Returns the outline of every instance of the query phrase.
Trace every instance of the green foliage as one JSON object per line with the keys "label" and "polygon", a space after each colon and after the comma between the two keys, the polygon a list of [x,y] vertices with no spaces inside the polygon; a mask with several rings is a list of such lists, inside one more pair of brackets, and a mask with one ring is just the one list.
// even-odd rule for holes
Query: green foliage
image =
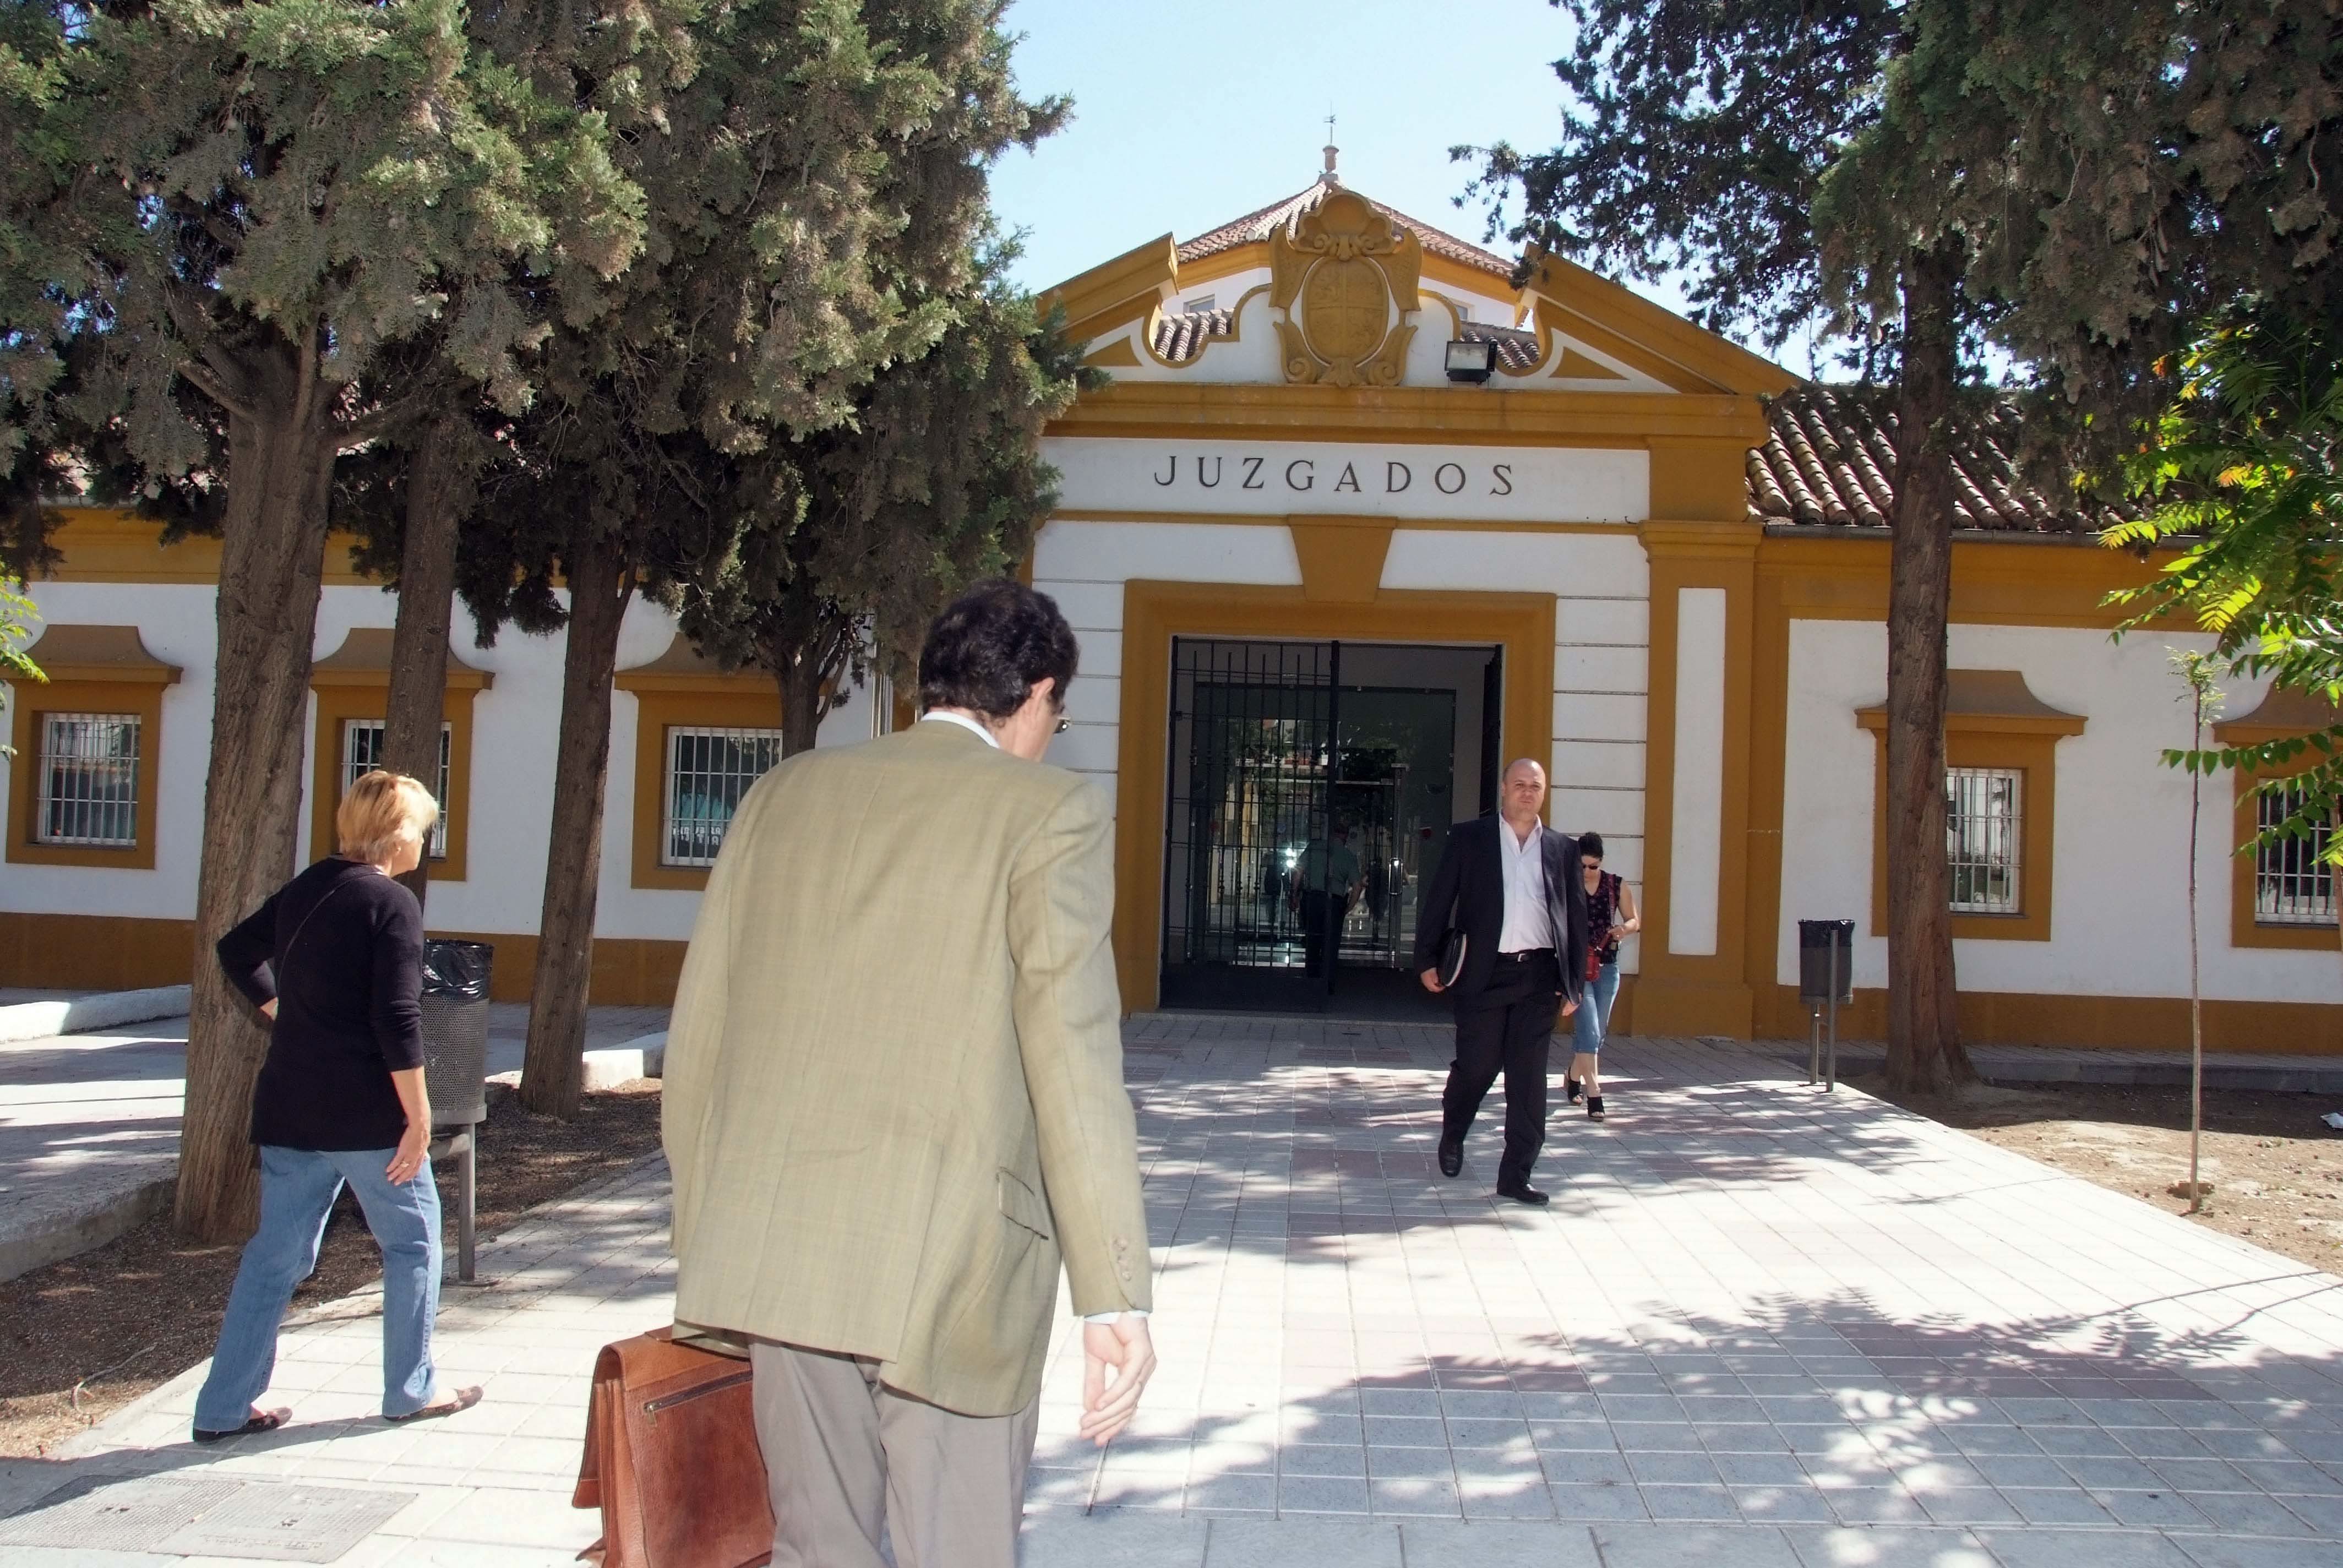
{"label": "green foliage", "polygon": [[[2105,529],[2102,541],[2114,548],[2177,548],[2178,553],[2149,583],[2113,597],[2135,608],[2127,629],[2172,619],[2188,619],[2217,638],[2212,662],[2231,674],[2343,702],[2343,608],[2335,570],[2343,531],[2343,480],[2336,463],[2343,426],[2343,342],[2253,308],[2240,308],[2204,336],[2182,360],[2177,395],[2125,467],[2127,481],[2153,506],[2141,518]],[[2343,723],[2326,730],[2262,743],[2164,752],[2164,762],[2204,776],[2231,769],[2261,777],[2253,788],[2263,793],[2303,792],[2302,806],[2245,848],[2284,839],[2322,839],[2324,859],[2343,865],[2343,838],[2331,831],[2332,802],[2343,797]]]}
{"label": "green foliage", "polygon": [[[5,721],[12,693],[11,685],[16,680],[45,681],[45,676],[24,652],[33,622],[38,618],[36,608],[24,593],[20,580],[0,575],[0,721]],[[0,723],[0,758],[13,757],[15,751],[7,739],[5,723]]]}
{"label": "green foliage", "polygon": [[1892,0],[1554,0],[1575,24],[1573,53],[1554,65],[1566,95],[1560,143],[1548,152],[1457,147],[1454,156],[1479,156],[1483,167],[1471,192],[1501,201],[1517,188],[1523,205],[1508,230],[1513,240],[1648,279],[1682,272],[1700,323],[1719,333],[1751,328],[1777,348],[1826,314],[1811,211],[1824,175],[1847,142],[1877,120],[1882,74],[1904,26],[1906,5]]}
{"label": "green foliage", "polygon": [[2106,474],[2140,421],[2153,419],[2174,388],[2158,367],[2184,348],[2199,324],[2247,294],[2306,324],[2343,319],[2334,266],[2343,230],[2343,0],[2149,0],[2116,7],[2080,0],[1916,0],[1902,8],[1906,40],[1885,75],[1878,116],[1839,156],[1816,191],[1815,223],[1825,237],[1825,275],[1864,317],[1891,309],[1899,260],[1916,245],[1956,244],[1976,324],[2044,394],[2034,412],[2037,454]]}
{"label": "green foliage", "polygon": [[562,617],[551,586],[584,528],[619,545],[652,594],[671,603],[737,569],[751,538],[795,531],[808,494],[816,438],[867,417],[866,391],[884,368],[923,361],[986,289],[976,242],[989,222],[987,166],[1008,147],[1031,146],[1061,122],[1065,105],[1018,95],[996,0],[900,0],[879,5],[836,0],[750,0],[708,15],[692,31],[689,77],[656,85],[655,132],[620,140],[619,166],[648,195],[646,256],[619,281],[606,316],[557,332],[545,349],[549,397],[514,427],[503,465],[486,476],[458,584],[481,625],[547,629]]}
{"label": "green foliage", "polygon": [[[194,475],[224,483],[224,418],[269,424],[306,377],[353,390],[387,346],[423,337],[508,408],[530,394],[522,357],[544,336],[543,297],[550,290],[571,314],[592,310],[605,279],[626,266],[640,243],[640,196],[610,162],[607,125],[471,43],[458,1],[175,0],[86,9],[12,0],[0,25],[0,93],[12,143],[0,181],[0,451],[21,504],[63,427],[137,467],[149,491]],[[352,446],[390,423],[346,389],[331,412]]]}
{"label": "green foliage", "polygon": [[[1071,403],[1078,387],[1104,378],[1080,367],[1080,346],[1064,338],[1061,321],[1038,319],[1033,301],[1004,281],[1009,252],[993,248],[978,261],[979,286],[951,302],[955,319],[933,348],[883,370],[858,400],[853,419],[742,468],[744,483],[797,504],[759,509],[737,552],[715,572],[680,593],[684,628],[704,650],[728,665],[755,664],[780,674],[798,669],[799,700],[834,704],[874,659],[897,681],[910,681],[928,622],[969,582],[1012,570],[1056,502],[1055,474],[1038,456],[1042,426]],[[805,717],[805,733],[819,722],[820,709]]]}

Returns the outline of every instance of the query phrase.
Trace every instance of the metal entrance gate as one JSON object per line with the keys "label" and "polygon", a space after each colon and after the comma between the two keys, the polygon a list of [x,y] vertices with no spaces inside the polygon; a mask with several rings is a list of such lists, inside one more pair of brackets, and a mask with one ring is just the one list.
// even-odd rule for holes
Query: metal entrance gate
{"label": "metal entrance gate", "polygon": [[1334,968],[1310,952],[1297,875],[1312,847],[1328,845],[1339,700],[1340,645],[1331,643],[1270,643],[1180,638],[1174,642],[1162,982],[1164,1005],[1297,1009],[1323,1005]]}
{"label": "metal entrance gate", "polygon": [[[1413,887],[1432,868],[1420,859],[1457,810],[1446,779],[1453,769],[1455,699],[1444,693],[1345,683],[1342,643],[1175,638],[1173,648],[1161,990],[1162,1005],[1245,1010],[1322,1010],[1342,987],[1373,989],[1404,979],[1413,917]],[[1412,702],[1430,715],[1413,734],[1437,734],[1437,767],[1422,767],[1425,744],[1393,724],[1397,709]],[[1494,729],[1495,699],[1484,693],[1483,731]],[[1368,664],[1390,665],[1388,647],[1359,655]],[[1497,649],[1487,650],[1489,683],[1496,682]]]}

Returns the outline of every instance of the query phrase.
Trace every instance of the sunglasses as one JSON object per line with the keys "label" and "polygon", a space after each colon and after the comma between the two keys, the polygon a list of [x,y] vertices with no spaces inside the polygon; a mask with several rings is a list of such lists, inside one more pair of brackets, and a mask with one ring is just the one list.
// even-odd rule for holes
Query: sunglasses
{"label": "sunglasses", "polygon": [[1068,732],[1071,728],[1071,720],[1063,717],[1060,717],[1056,721],[1052,734],[1062,734]]}
{"label": "sunglasses", "polygon": [[1582,858],[1582,869],[1595,869],[1600,868],[1602,861],[1598,859],[1587,859]]}

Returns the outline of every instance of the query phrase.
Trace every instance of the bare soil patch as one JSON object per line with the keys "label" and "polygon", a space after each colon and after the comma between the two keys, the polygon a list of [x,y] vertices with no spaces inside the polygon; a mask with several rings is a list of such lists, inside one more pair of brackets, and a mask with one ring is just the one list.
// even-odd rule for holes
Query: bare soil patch
{"label": "bare soil patch", "polygon": [[[38,1457],[212,1353],[242,1244],[195,1245],[158,1219],[102,1247],[0,1283],[0,1457]],[[578,1119],[568,1122],[526,1112],[505,1085],[490,1084],[478,1161],[477,1214],[483,1242],[514,1222],[523,1212],[630,1165],[659,1148],[659,1085],[640,1080],[612,1091],[587,1095]],[[359,1290],[379,1277],[379,1254],[347,1191],[327,1228],[317,1271],[294,1296],[295,1312]],[[453,1164],[438,1167],[451,1253],[455,1223]]]}
{"label": "bare soil patch", "polygon": [[2343,1273],[2343,1134],[2325,1127],[2318,1117],[2343,1105],[2332,1096],[2207,1089],[2199,1167],[2211,1190],[2202,1214],[2187,1216],[2187,1201],[2167,1191],[2187,1179],[2189,1096],[2187,1089],[2068,1085],[1981,1086],[1951,1097],[1895,1096],[1876,1073],[1848,1081],[1870,1093],[2077,1176],[2328,1272]]}

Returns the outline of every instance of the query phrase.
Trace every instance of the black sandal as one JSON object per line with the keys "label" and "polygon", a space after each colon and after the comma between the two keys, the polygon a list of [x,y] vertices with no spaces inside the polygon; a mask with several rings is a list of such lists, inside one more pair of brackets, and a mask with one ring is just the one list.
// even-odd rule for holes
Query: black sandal
{"label": "black sandal", "polygon": [[241,1427],[219,1431],[192,1428],[193,1441],[200,1444],[216,1443],[237,1436],[265,1433],[280,1428],[289,1417],[289,1411],[255,1412]]}
{"label": "black sandal", "polygon": [[1588,1120],[1600,1122],[1605,1120],[1603,1096],[1594,1095],[1586,1098],[1585,1104]]}
{"label": "black sandal", "polygon": [[1583,1091],[1583,1081],[1570,1078],[1565,1075],[1565,1095],[1567,1103],[1579,1103]]}

